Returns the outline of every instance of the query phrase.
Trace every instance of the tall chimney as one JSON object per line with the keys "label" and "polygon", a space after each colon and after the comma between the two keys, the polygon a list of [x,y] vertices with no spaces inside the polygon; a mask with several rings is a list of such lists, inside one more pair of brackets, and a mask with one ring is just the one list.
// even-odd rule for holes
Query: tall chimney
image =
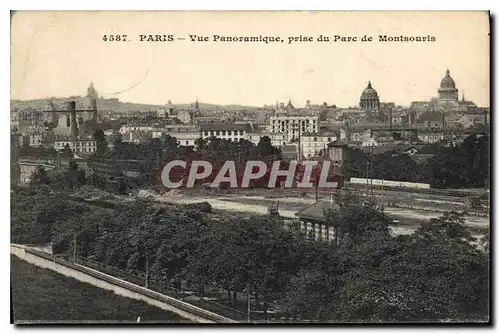
{"label": "tall chimney", "polygon": [[75,101],[71,101],[69,105],[70,105],[71,119],[70,117],[71,125],[71,134],[72,142],[73,140],[75,146],[74,148],[76,151],[76,143],[78,134],[77,131],[78,131],[77,128],[76,109],[76,103]]}

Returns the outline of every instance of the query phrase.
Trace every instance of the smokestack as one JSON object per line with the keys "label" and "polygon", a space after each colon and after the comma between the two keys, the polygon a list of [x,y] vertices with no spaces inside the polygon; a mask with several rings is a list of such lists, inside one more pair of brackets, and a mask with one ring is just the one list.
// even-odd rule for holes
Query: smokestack
{"label": "smokestack", "polygon": [[70,120],[71,124],[71,135],[72,139],[75,144],[75,151],[76,149],[76,143],[78,134],[77,131],[78,131],[77,128],[76,109],[76,103],[75,101],[71,101],[69,104],[70,108],[71,116]]}

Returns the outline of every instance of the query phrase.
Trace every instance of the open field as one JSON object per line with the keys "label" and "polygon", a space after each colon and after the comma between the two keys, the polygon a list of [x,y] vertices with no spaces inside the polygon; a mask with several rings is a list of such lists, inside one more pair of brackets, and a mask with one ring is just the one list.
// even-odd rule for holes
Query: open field
{"label": "open field", "polygon": [[23,261],[11,255],[11,290],[14,323],[40,322],[47,323],[54,322],[132,322],[136,322],[137,317],[141,316],[141,322],[154,322],[158,323],[175,322],[190,322],[177,315],[146,304],[140,301],[129,299],[98,288],[61,275],[46,269],[40,268]]}

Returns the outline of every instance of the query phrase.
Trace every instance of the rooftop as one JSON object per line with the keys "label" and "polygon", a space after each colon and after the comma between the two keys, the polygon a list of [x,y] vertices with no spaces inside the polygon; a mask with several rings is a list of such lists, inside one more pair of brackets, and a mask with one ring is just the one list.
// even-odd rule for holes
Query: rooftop
{"label": "rooftop", "polygon": [[201,130],[201,131],[226,130],[243,130],[249,132],[253,132],[253,127],[250,123],[244,124],[240,124],[220,122],[214,123],[216,122],[212,123],[200,123],[199,126]]}
{"label": "rooftop", "polygon": [[[339,209],[339,205],[330,201],[320,200],[315,203],[299,211],[295,215],[298,217],[303,219],[314,220],[320,222],[327,222],[327,211],[331,210],[335,211]],[[393,222],[393,219],[384,214],[380,212],[364,206],[363,209],[371,211],[381,218],[389,222]]]}

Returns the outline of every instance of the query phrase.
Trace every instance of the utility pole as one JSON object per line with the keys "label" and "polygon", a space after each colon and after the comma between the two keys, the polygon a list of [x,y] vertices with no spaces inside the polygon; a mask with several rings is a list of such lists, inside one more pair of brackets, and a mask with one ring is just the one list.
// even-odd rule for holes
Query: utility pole
{"label": "utility pole", "polygon": [[319,182],[316,178],[315,183],[315,201],[317,202],[319,199],[318,188],[318,184]]}
{"label": "utility pole", "polygon": [[73,262],[76,263],[76,235],[74,235],[73,242]]}
{"label": "utility pole", "polygon": [[370,163],[368,160],[366,163],[366,196],[368,200],[369,194],[369,169]]}
{"label": "utility pole", "polygon": [[384,211],[384,205],[385,207],[384,198],[384,193],[383,178],[382,180],[381,185],[382,189],[381,187],[382,193],[382,203],[381,210],[383,214]]}
{"label": "utility pole", "polygon": [[370,185],[371,201],[373,202],[374,197],[373,192],[373,166],[374,148],[373,144],[372,142],[371,148],[371,152],[370,157],[371,155],[370,170]]}
{"label": "utility pole", "polygon": [[[302,160],[302,153],[303,151],[301,145],[301,131],[300,122],[298,125],[298,140],[299,154],[298,159],[299,157],[299,164]],[[295,128],[295,125],[294,126]]]}
{"label": "utility pole", "polygon": [[251,285],[247,284],[247,322],[249,323],[251,319],[250,314],[251,310],[250,312],[250,286]]}
{"label": "utility pole", "polygon": [[145,286],[146,290],[148,287],[149,271],[148,264],[148,260],[146,256],[146,261],[145,265],[146,269],[145,278]]}

